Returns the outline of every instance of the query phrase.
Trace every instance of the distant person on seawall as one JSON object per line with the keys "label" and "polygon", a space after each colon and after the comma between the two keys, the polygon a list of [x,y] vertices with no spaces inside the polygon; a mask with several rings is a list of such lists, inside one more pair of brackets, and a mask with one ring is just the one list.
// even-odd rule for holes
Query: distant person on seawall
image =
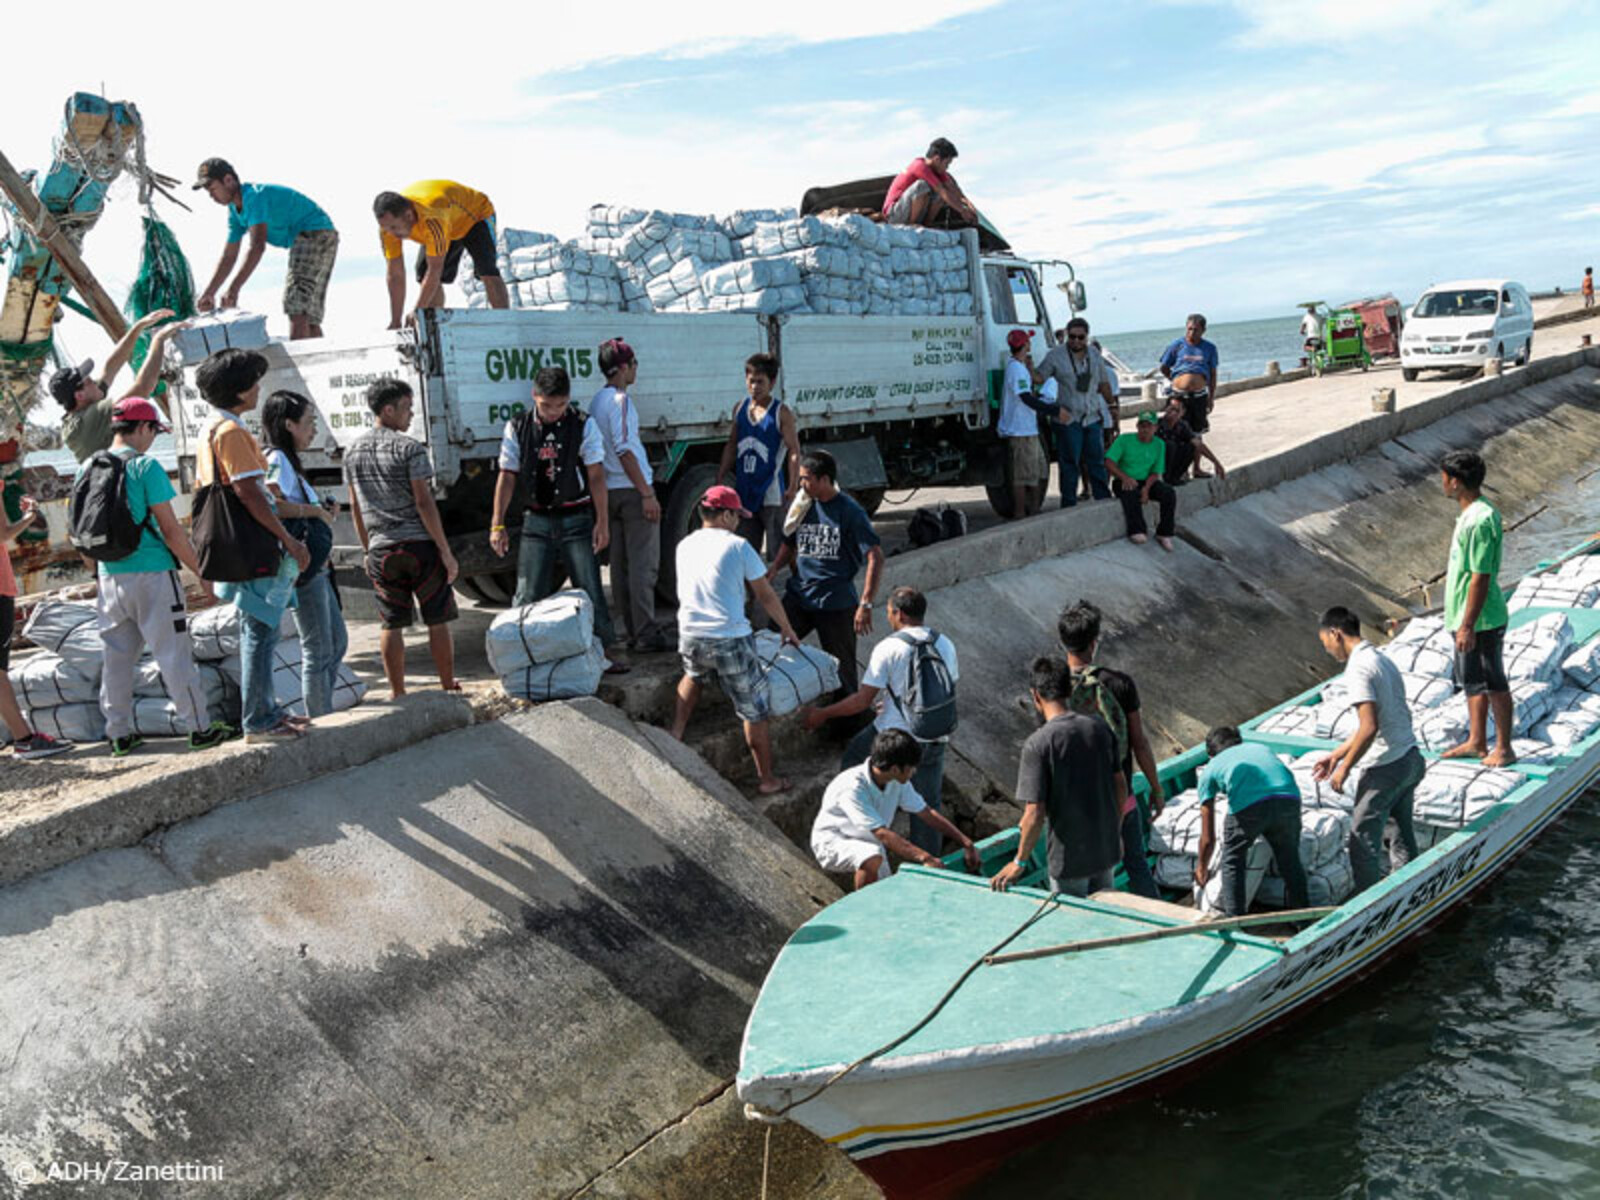
{"label": "distant person on seawall", "polygon": [[[1209,415],[1214,405],[1218,378],[1218,353],[1215,346],[1203,337],[1208,324],[1203,314],[1195,313],[1187,316],[1185,336],[1171,343],[1161,357],[1159,365],[1163,375],[1172,381],[1172,395],[1183,402],[1186,422],[1195,434],[1203,435],[1209,431]],[[1210,474],[1200,471],[1197,461],[1193,469],[1193,478],[1208,478]]]}
{"label": "distant person on seawall", "polygon": [[1586,267],[1581,287],[1584,308],[1593,308],[1595,301],[1593,266]]}

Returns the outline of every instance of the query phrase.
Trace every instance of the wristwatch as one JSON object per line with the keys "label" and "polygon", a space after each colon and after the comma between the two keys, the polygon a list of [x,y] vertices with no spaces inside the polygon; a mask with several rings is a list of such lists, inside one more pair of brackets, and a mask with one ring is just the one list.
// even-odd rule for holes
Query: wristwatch
{"label": "wristwatch", "polygon": [[872,602],[867,599],[863,599],[858,603],[858,608],[872,609]]}

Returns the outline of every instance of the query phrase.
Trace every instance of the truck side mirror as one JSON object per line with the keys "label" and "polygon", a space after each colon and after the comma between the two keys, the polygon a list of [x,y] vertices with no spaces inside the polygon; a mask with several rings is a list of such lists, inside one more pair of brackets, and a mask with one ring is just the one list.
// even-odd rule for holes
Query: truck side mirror
{"label": "truck side mirror", "polygon": [[1081,281],[1074,280],[1070,285],[1068,293],[1069,303],[1074,312],[1083,311],[1087,305],[1085,284]]}

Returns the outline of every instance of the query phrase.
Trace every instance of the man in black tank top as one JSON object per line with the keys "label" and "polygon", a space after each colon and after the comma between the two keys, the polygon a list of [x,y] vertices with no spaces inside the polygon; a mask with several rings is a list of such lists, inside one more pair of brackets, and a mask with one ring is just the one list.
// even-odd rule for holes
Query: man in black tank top
{"label": "man in black tank top", "polygon": [[[570,379],[564,368],[552,367],[540,370],[535,377],[532,408],[507,422],[502,439],[490,537],[491,549],[502,558],[511,547],[506,515],[520,480],[526,501],[518,559],[518,585],[514,601],[519,606],[542,600],[554,591],[555,564],[561,560],[574,584],[584,590],[593,602],[595,635],[608,647],[615,643],[616,636],[602,586],[597,556],[609,543],[603,440],[597,426],[570,404]],[[620,673],[628,668],[613,663],[609,673]]]}

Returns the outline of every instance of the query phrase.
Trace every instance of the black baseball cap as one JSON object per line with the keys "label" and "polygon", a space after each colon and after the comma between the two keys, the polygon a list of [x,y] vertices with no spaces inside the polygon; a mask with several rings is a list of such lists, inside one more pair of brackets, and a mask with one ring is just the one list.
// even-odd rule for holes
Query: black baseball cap
{"label": "black baseball cap", "polygon": [[74,406],[77,391],[92,377],[95,364],[92,359],[86,359],[76,366],[59,369],[50,377],[49,390],[52,396],[64,407],[70,409]]}
{"label": "black baseball cap", "polygon": [[230,174],[238,178],[237,173],[231,164],[225,159],[218,157],[207,158],[200,165],[197,172],[197,180],[192,186],[194,190],[201,190],[209,183],[213,181],[220,181]]}

